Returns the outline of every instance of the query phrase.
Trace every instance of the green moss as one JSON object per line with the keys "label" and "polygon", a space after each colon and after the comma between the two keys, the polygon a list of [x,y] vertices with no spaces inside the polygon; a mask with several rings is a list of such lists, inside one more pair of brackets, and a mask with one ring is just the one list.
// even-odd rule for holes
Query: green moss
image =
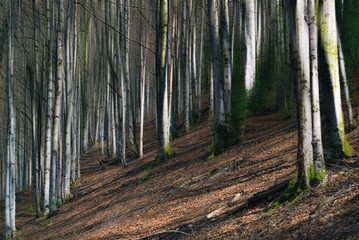
{"label": "green moss", "polygon": [[344,155],[347,157],[351,156],[355,151],[350,145],[348,141],[344,138],[344,140],[342,140],[343,150]]}
{"label": "green moss", "polygon": [[20,213],[26,213],[34,210],[35,209],[35,205],[34,204],[32,205],[27,207]]}
{"label": "green moss", "polygon": [[300,191],[301,192],[305,185],[304,179],[304,175],[302,172],[300,178],[298,178],[298,169],[297,169],[287,188],[284,193],[283,193],[278,197],[276,202],[272,205],[276,208],[278,208],[287,205],[292,204],[299,195]]}
{"label": "green moss", "polygon": [[166,159],[168,159],[172,157],[172,151],[170,143],[168,143],[165,149],[165,154],[164,152]]}
{"label": "green moss", "polygon": [[214,151],[212,152],[211,153],[207,158],[206,160],[210,160],[215,156]]}
{"label": "green moss", "polygon": [[145,175],[147,176],[143,176],[141,179],[142,183],[146,182],[149,178],[149,175]]}

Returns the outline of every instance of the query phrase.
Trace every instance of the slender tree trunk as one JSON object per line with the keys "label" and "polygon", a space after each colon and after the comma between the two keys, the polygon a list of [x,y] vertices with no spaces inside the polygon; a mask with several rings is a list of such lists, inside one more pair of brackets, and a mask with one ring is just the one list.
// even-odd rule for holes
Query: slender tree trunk
{"label": "slender tree trunk", "polygon": [[326,174],[325,162],[324,159],[322,142],[321,121],[320,108],[319,85],[318,62],[318,41],[317,14],[316,10],[318,5],[318,0],[309,0],[308,3],[309,30],[310,40],[310,49],[311,71],[311,84],[312,106],[312,121],[313,135],[312,139],[313,151],[313,158],[315,170],[316,178],[317,182],[321,182]]}
{"label": "slender tree trunk", "polygon": [[[143,138],[144,110],[145,91],[146,81],[146,66],[147,48],[145,48],[141,47],[141,82],[140,87],[141,89],[140,96],[140,138],[139,157],[142,158],[143,156]],[[149,43],[149,35],[151,27],[151,20],[148,24],[148,26],[145,37],[145,47],[147,47]]]}
{"label": "slender tree trunk", "polygon": [[256,40],[255,35],[256,31],[255,20],[255,0],[246,0],[245,3],[245,42],[246,46],[245,63],[245,88],[249,93],[253,89],[255,81],[256,61]]}
{"label": "slender tree trunk", "polygon": [[188,53],[189,25],[187,17],[187,10],[188,0],[184,0],[186,1],[183,1],[183,15],[182,19],[183,23],[182,30],[182,78],[183,90],[184,96],[183,94],[184,110],[183,108],[184,115],[183,113],[184,119],[184,125],[186,132],[190,132],[190,115],[189,117],[190,109],[190,102],[189,95],[190,87],[189,89],[188,67],[189,69],[188,62]]}
{"label": "slender tree trunk", "polygon": [[218,16],[219,12],[218,4],[218,0],[208,0],[209,14],[209,23],[210,39],[211,47],[212,51],[211,62],[213,69],[213,75],[215,102],[215,115],[216,119],[215,124],[216,125],[215,132],[215,139],[214,143],[215,147],[215,152],[221,151],[224,146],[224,134],[221,133],[224,129],[224,116],[225,114],[224,109],[223,92],[223,88],[221,79],[220,75],[221,73],[220,69],[219,42],[219,23]]}
{"label": "slender tree trunk", "polygon": [[14,84],[13,80],[14,66],[14,42],[13,5],[12,0],[9,0],[9,4],[8,33],[8,65],[7,80],[8,102],[8,131],[6,172],[5,195],[5,234],[8,239],[14,234],[16,230],[15,221],[16,206],[15,201],[15,177],[16,171],[15,167],[16,155],[16,146],[15,139],[16,131],[15,133],[16,122],[14,104]]}
{"label": "slender tree trunk", "polygon": [[59,133],[61,125],[62,98],[62,94],[64,74],[63,55],[63,48],[62,35],[64,15],[63,10],[64,1],[60,0],[58,3],[58,11],[57,34],[57,80],[55,96],[55,109],[53,121],[52,144],[51,178],[50,191],[50,214],[54,214],[56,210],[56,199],[57,187],[60,177],[58,169],[59,163],[61,161],[60,156],[60,133]]}
{"label": "slender tree trunk", "polygon": [[36,210],[36,215],[38,216],[40,212],[40,197],[39,174],[39,163],[40,155],[36,153],[36,146],[41,144],[38,140],[38,134],[41,130],[36,128],[36,124],[39,119],[36,119],[37,112],[37,104],[40,99],[39,95],[38,80],[39,74],[38,43],[38,35],[37,26],[38,20],[37,22],[38,16],[38,0],[33,0],[33,21],[34,27],[33,31],[34,37],[34,51],[35,67],[34,76],[32,84],[33,89],[32,90],[32,142],[32,153],[33,151],[32,158],[33,179],[34,193],[35,202]]}
{"label": "slender tree trunk", "polygon": [[138,156],[139,152],[138,153],[138,148],[136,143],[135,134],[135,126],[133,114],[131,89],[129,73],[129,41],[128,36],[129,38],[130,24],[130,10],[128,4],[128,0],[124,0],[124,12],[125,32],[125,36],[127,36],[125,39],[125,77],[127,104],[126,102],[127,107],[128,125],[129,131],[128,131],[131,148],[134,153]]}
{"label": "slender tree trunk", "polygon": [[201,116],[201,89],[202,75],[202,71],[203,53],[204,33],[204,27],[205,13],[204,9],[205,5],[205,0],[202,0],[201,20],[200,41],[199,58],[198,77],[197,76],[198,82],[198,91],[197,95],[198,99],[198,120],[200,120]]}
{"label": "slender tree trunk", "polygon": [[51,21],[50,4],[50,0],[47,0],[46,17],[47,15],[47,67],[48,73],[47,80],[48,78],[47,95],[47,104],[46,127],[46,137],[45,144],[46,148],[45,157],[45,164],[44,197],[44,205],[43,207],[46,215],[49,211],[49,204],[50,182],[50,177],[51,159],[52,129],[52,93],[53,89],[52,84],[53,86],[52,71],[53,71],[52,66],[52,60],[51,37]]}
{"label": "slender tree trunk", "polygon": [[223,53],[222,51],[223,57],[223,79],[224,83],[223,90],[224,105],[225,111],[225,124],[227,127],[227,133],[229,133],[230,122],[231,110],[231,96],[232,74],[232,63],[230,39],[229,22],[229,12],[228,8],[229,3],[228,0],[222,0],[222,23],[223,31],[222,29]]}
{"label": "slender tree trunk", "polygon": [[158,130],[158,140],[159,144],[158,153],[158,158],[161,159],[168,157],[171,153],[170,145],[169,140],[169,128],[168,101],[168,83],[166,69],[166,51],[168,36],[167,37],[168,25],[168,0],[157,0],[157,15],[158,13],[157,25],[158,27],[156,37],[157,48],[156,61],[157,69],[156,73],[157,83],[157,108]]}
{"label": "slender tree trunk", "polygon": [[355,128],[356,127],[356,123],[353,114],[353,110],[352,110],[350,94],[348,81],[347,79],[345,65],[344,57],[342,47],[339,31],[338,29],[337,34],[339,60],[339,64],[341,76],[342,84],[344,88],[345,100],[347,108],[349,121],[349,124],[351,128]]}
{"label": "slender tree trunk", "polygon": [[70,29],[72,24],[71,17],[71,7],[72,9],[71,1],[68,1],[67,9],[66,32],[66,80],[67,92],[66,96],[67,96],[66,116],[65,139],[65,163],[63,184],[64,190],[64,194],[63,198],[67,198],[71,195],[70,188],[71,165],[72,159],[72,138],[73,104],[73,96],[74,92],[73,85],[73,79],[71,63],[72,59],[71,58],[71,48]]}

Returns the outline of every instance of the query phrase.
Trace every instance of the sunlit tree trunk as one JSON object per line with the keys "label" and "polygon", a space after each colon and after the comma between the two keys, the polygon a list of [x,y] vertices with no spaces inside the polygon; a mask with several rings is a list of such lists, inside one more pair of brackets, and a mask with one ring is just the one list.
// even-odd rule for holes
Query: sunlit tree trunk
{"label": "sunlit tree trunk", "polygon": [[63,52],[62,34],[64,17],[63,8],[64,3],[63,0],[59,0],[58,3],[58,11],[57,34],[57,76],[55,96],[55,108],[53,121],[52,146],[51,176],[50,193],[50,214],[54,214],[56,210],[56,206],[57,200],[56,201],[57,183],[58,179],[61,177],[58,173],[57,169],[58,167],[58,162],[61,162],[60,155],[60,134],[59,134],[61,122],[62,100],[62,92],[64,75]]}
{"label": "sunlit tree trunk", "polygon": [[50,4],[50,0],[47,0],[46,16],[47,16],[47,57],[47,68],[48,72],[47,81],[48,79],[47,88],[47,104],[46,127],[46,132],[45,145],[46,149],[45,156],[45,169],[44,192],[44,203],[43,201],[45,213],[46,215],[49,211],[49,204],[50,182],[50,176],[51,160],[52,128],[52,98],[53,84],[52,73],[53,69],[52,68],[52,60],[51,37],[51,21]]}
{"label": "sunlit tree trunk", "polygon": [[335,2],[330,0],[323,0],[319,5],[319,22],[321,39],[321,43],[324,50],[325,58],[329,68],[330,80],[332,95],[329,100],[334,112],[335,113],[329,116],[330,120],[329,132],[330,136],[330,142],[339,154],[348,156],[352,154],[354,150],[351,147],[347,141],[345,135],[345,127],[341,103],[341,94],[339,74],[339,70],[338,53],[337,49],[338,45],[337,40],[337,28],[335,8]]}
{"label": "sunlit tree trunk", "polygon": [[312,106],[312,120],[313,136],[312,140],[313,150],[313,158],[316,176],[316,178],[320,183],[326,174],[326,170],[323,152],[322,140],[321,121],[320,108],[319,85],[318,62],[318,37],[317,18],[318,0],[309,0],[308,3],[309,34],[310,36],[310,50],[311,72],[311,84]]}
{"label": "sunlit tree trunk", "polygon": [[256,61],[256,40],[255,36],[256,32],[255,19],[255,0],[246,0],[245,3],[245,44],[246,48],[245,61],[245,88],[248,93],[253,89],[255,81]]}
{"label": "sunlit tree trunk", "polygon": [[130,15],[129,2],[130,1],[126,0],[124,2],[124,19],[125,27],[124,25],[125,31],[125,60],[124,65],[125,63],[125,69],[124,73],[125,73],[126,95],[127,100],[126,103],[127,107],[128,125],[129,131],[128,131],[131,148],[135,155],[138,155],[138,148],[136,143],[135,134],[135,127],[133,113],[131,91],[129,72],[129,42],[130,20]]}
{"label": "sunlit tree trunk", "polygon": [[14,66],[14,38],[13,9],[13,5],[12,0],[9,0],[8,11],[9,18],[8,19],[8,65],[7,80],[8,102],[8,131],[7,150],[6,171],[5,194],[5,234],[7,238],[11,238],[11,236],[16,232],[15,219],[16,208],[15,199],[15,177],[16,171],[15,167],[16,155],[15,131],[16,125],[14,103],[14,84],[13,80]]}
{"label": "sunlit tree trunk", "polygon": [[158,130],[158,158],[161,159],[168,157],[171,153],[170,145],[169,140],[169,125],[168,102],[168,83],[166,69],[166,59],[168,31],[168,0],[157,0],[157,27],[156,42],[157,46],[156,63],[157,68],[156,72],[157,84],[157,108]]}
{"label": "sunlit tree trunk", "polygon": [[149,43],[149,35],[151,27],[151,21],[148,23],[148,27],[145,36],[145,41],[144,46],[146,47],[141,47],[141,72],[140,93],[140,137],[139,142],[140,140],[139,153],[139,158],[143,157],[143,134],[144,114],[144,103],[145,97],[146,77],[146,69],[147,51],[147,47]]}
{"label": "sunlit tree trunk", "polygon": [[72,150],[72,138],[73,104],[73,96],[74,92],[73,85],[73,80],[71,62],[71,58],[70,29],[72,24],[71,17],[71,7],[72,9],[71,1],[68,1],[67,9],[66,32],[66,81],[67,94],[66,95],[67,99],[66,104],[67,104],[66,109],[66,116],[65,139],[65,160],[63,186],[64,190],[64,194],[63,198],[66,198],[70,196],[70,178],[71,174]]}

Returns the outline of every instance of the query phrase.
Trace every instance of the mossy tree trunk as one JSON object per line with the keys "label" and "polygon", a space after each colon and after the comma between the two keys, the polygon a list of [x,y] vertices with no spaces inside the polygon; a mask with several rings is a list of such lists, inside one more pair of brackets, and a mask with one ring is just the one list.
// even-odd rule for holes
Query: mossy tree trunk
{"label": "mossy tree trunk", "polygon": [[337,28],[335,6],[335,2],[331,0],[322,0],[319,5],[319,21],[321,42],[329,72],[330,80],[330,89],[332,93],[326,101],[326,104],[331,104],[333,113],[327,116],[330,118],[329,132],[330,136],[329,139],[331,147],[333,147],[339,156],[350,156],[354,151],[346,140],[344,119],[341,104],[341,91],[340,86],[339,71],[337,35]]}

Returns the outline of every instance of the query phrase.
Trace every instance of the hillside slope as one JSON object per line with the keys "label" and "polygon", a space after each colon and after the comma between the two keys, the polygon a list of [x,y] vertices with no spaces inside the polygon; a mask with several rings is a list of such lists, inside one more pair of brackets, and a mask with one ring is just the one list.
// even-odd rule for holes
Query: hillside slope
{"label": "hillside slope", "polygon": [[[302,194],[297,201],[290,205],[268,212],[277,194],[265,199],[259,203],[245,208],[235,214],[226,214],[242,204],[255,194],[291,178],[295,169],[297,136],[294,122],[290,120],[279,120],[275,114],[259,114],[250,116],[244,138],[221,155],[208,160],[208,150],[212,138],[209,125],[206,117],[196,124],[188,135],[180,127],[179,136],[172,142],[174,158],[149,170],[149,166],[157,154],[154,122],[146,122],[144,158],[129,161],[129,166],[125,169],[117,165],[112,165],[112,160],[101,154],[101,146],[96,146],[81,157],[81,178],[73,189],[73,197],[60,207],[54,217],[34,219],[35,213],[32,206],[31,191],[17,195],[17,225],[21,238],[26,239],[155,239],[161,238],[174,239],[346,239],[359,239],[359,163],[357,153],[350,159],[336,161],[329,166],[328,175],[323,186]],[[359,148],[359,128],[349,134],[350,143],[358,152]],[[221,208],[206,221],[197,221],[215,210]],[[0,226],[3,231],[3,209],[0,209],[1,215]],[[235,196],[237,201],[226,206]],[[191,228],[182,228],[192,223]],[[355,114],[359,110],[355,104]]]}

